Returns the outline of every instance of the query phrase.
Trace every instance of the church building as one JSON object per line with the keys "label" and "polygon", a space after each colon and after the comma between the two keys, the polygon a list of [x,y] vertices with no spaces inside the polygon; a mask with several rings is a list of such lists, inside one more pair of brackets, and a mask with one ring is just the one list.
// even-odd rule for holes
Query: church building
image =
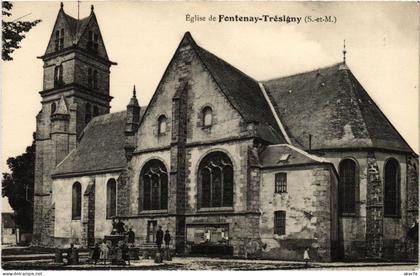
{"label": "church building", "polygon": [[135,86],[125,111],[110,113],[110,67],[117,64],[110,60],[93,8],[87,18],[78,20],[65,13],[62,3],[46,51],[40,58],[44,63],[43,88],[40,92],[42,107],[37,116],[34,221],[34,245],[66,247],[72,242],[82,247],[91,246],[112,232],[112,219],[122,219],[136,234],[136,246],[154,243],[158,226],[172,235],[171,248],[180,254],[224,254],[233,256],[290,260],[302,260],[304,250],[308,248],[312,259],[320,261],[367,259],[399,259],[416,258],[417,244],[406,235],[418,218],[418,157],[360,84],[344,61],[324,68],[266,81],[257,81],[197,44],[189,32],[184,34],[148,105],[139,107]]}

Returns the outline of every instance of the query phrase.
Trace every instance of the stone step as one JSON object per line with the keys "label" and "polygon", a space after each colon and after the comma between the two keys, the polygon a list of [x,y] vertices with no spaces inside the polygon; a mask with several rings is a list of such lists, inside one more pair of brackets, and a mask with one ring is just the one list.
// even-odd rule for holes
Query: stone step
{"label": "stone step", "polygon": [[[3,262],[8,261],[15,261],[34,260],[52,260],[55,258],[55,254],[27,254],[25,255],[9,255],[5,256],[5,255],[2,256],[2,260]],[[89,253],[87,252],[80,252],[79,254],[79,258],[87,258],[89,257]]]}

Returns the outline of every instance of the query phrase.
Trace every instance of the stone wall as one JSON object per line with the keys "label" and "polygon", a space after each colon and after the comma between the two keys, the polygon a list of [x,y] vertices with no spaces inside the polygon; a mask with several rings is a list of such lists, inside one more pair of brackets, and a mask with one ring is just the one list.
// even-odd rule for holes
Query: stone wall
{"label": "stone wall", "polygon": [[[385,152],[372,152],[369,156],[366,151],[331,152],[326,152],[321,156],[332,162],[338,171],[340,161],[344,159],[349,158],[357,162],[359,176],[358,183],[358,201],[356,201],[356,214],[353,216],[342,216],[339,218],[340,224],[340,234],[344,248],[344,258],[350,260],[372,258],[394,259],[399,260],[405,258],[405,237],[409,227],[409,221],[407,216],[409,208],[409,202],[410,195],[408,181],[408,175],[409,167],[405,155],[401,154]],[[394,217],[384,217],[382,213],[383,199],[384,165],[389,158],[395,158],[400,165],[400,195],[401,203],[400,208],[401,212],[400,216]]]}
{"label": "stone wall", "polygon": [[95,209],[95,184],[92,180],[86,188],[83,194],[82,203],[82,223],[81,238],[80,236],[81,241],[81,245],[85,247],[93,246],[94,242]]}
{"label": "stone wall", "polygon": [[129,212],[130,202],[129,203],[130,195],[130,183],[131,179],[129,178],[129,174],[128,170],[125,170],[118,176],[117,181],[117,216],[126,216],[130,214]]}
{"label": "stone wall", "polygon": [[373,153],[368,153],[368,183],[367,187],[366,226],[366,256],[369,258],[381,258],[383,253],[383,186],[379,172],[378,164],[377,164],[375,156]]}
{"label": "stone wall", "polygon": [[[290,260],[302,260],[305,248],[310,248],[309,254],[312,260],[323,261],[330,261],[332,257],[332,244],[337,243],[333,239],[337,236],[335,232],[337,230],[331,228],[332,224],[332,220],[335,216],[336,210],[332,209],[331,201],[337,196],[331,194],[331,191],[336,191],[336,179],[331,168],[327,168],[322,166],[307,166],[298,168],[290,168],[263,170],[262,174],[260,195],[261,199],[261,207],[260,230],[261,240],[264,246],[262,253],[263,257],[268,258]],[[286,234],[282,235],[274,234],[274,211],[286,211]],[[275,174],[280,172],[287,173],[287,193],[274,193]]]}
{"label": "stone wall", "polygon": [[[419,203],[418,199],[419,187],[419,183],[418,158],[411,156],[407,156],[407,216],[406,220],[407,222],[408,230],[414,227],[415,223],[418,222],[418,207]],[[414,260],[418,261],[418,246],[419,248],[418,238],[416,242],[415,238],[407,237],[406,242],[406,253],[407,259]]]}
{"label": "stone wall", "polygon": [[[109,179],[114,178],[116,181],[121,173],[117,172],[90,176],[75,177],[59,179],[54,179],[53,186],[53,196],[52,200],[55,205],[54,236],[55,245],[64,247],[72,243],[85,246],[88,232],[88,222],[94,221],[94,234],[95,240],[103,239],[104,235],[110,234],[112,229],[112,220],[106,217],[106,185]],[[82,215],[80,219],[73,220],[71,214],[72,208],[72,186],[76,181],[80,183],[82,187]],[[94,209],[94,215],[91,220],[86,217]],[[94,182],[94,190],[88,186]],[[117,199],[117,207],[118,205],[118,197]],[[118,187],[117,194],[118,196]]]}

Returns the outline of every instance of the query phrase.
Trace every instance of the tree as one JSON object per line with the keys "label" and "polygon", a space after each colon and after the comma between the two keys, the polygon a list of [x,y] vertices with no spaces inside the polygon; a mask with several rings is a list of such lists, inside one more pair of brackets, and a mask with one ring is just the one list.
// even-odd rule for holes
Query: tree
{"label": "tree", "polygon": [[2,196],[7,197],[10,205],[14,211],[15,215],[15,221],[21,230],[21,232],[32,233],[33,217],[34,180],[35,154],[35,139],[30,146],[26,148],[26,152],[18,156],[8,158],[7,163],[11,173],[3,173],[2,188]]}
{"label": "tree", "polygon": [[11,54],[17,49],[21,47],[20,43],[25,37],[25,33],[28,32],[42,20],[26,21],[15,20],[13,21],[4,21],[4,17],[9,17],[12,15],[11,10],[14,5],[10,2],[6,1],[2,1],[2,13],[3,17],[2,26],[2,43],[3,41],[2,50],[2,59],[5,61],[9,60],[13,60]]}

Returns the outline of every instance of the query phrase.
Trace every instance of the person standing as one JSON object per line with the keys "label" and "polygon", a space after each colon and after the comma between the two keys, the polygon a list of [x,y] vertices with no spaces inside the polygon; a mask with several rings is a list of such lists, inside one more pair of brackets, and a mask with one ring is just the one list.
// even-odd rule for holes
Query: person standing
{"label": "person standing", "polygon": [[159,228],[156,233],[156,242],[159,252],[160,252],[164,234],[161,226],[159,226]]}
{"label": "person standing", "polygon": [[100,252],[101,254],[99,243],[96,243],[94,248],[93,251],[92,258],[94,262],[95,266],[96,265],[100,257]]}
{"label": "person standing", "polygon": [[130,246],[134,246],[135,240],[135,234],[133,230],[131,229],[133,228],[129,228],[128,235],[128,244],[129,242]]}
{"label": "person standing", "polygon": [[129,249],[126,243],[124,241],[122,245],[121,244],[122,260],[123,258],[125,265],[127,261],[128,265],[130,265],[130,260]]}
{"label": "person standing", "polygon": [[71,243],[69,248],[67,250],[67,264],[70,265],[74,264],[73,255],[74,255],[73,251],[74,253],[74,245],[75,244]]}
{"label": "person standing", "polygon": [[124,226],[125,226],[124,222],[121,221],[121,219],[118,219],[118,223],[117,221],[116,226],[117,233],[121,235],[124,234],[125,230]]}
{"label": "person standing", "polygon": [[111,235],[115,235],[117,232],[117,223],[114,217],[112,220],[112,228]]}
{"label": "person standing", "polygon": [[309,248],[306,248],[304,251],[304,256],[303,256],[305,263],[305,267],[308,267],[308,264],[310,260],[309,253]]}
{"label": "person standing", "polygon": [[166,229],[164,237],[165,247],[166,248],[167,248],[168,250],[169,246],[171,240],[171,236],[168,229],[167,231]]}
{"label": "person standing", "polygon": [[104,261],[104,264],[106,264],[106,261],[108,257],[109,249],[109,248],[105,240],[104,239],[100,247],[101,253],[101,259],[105,260]]}

